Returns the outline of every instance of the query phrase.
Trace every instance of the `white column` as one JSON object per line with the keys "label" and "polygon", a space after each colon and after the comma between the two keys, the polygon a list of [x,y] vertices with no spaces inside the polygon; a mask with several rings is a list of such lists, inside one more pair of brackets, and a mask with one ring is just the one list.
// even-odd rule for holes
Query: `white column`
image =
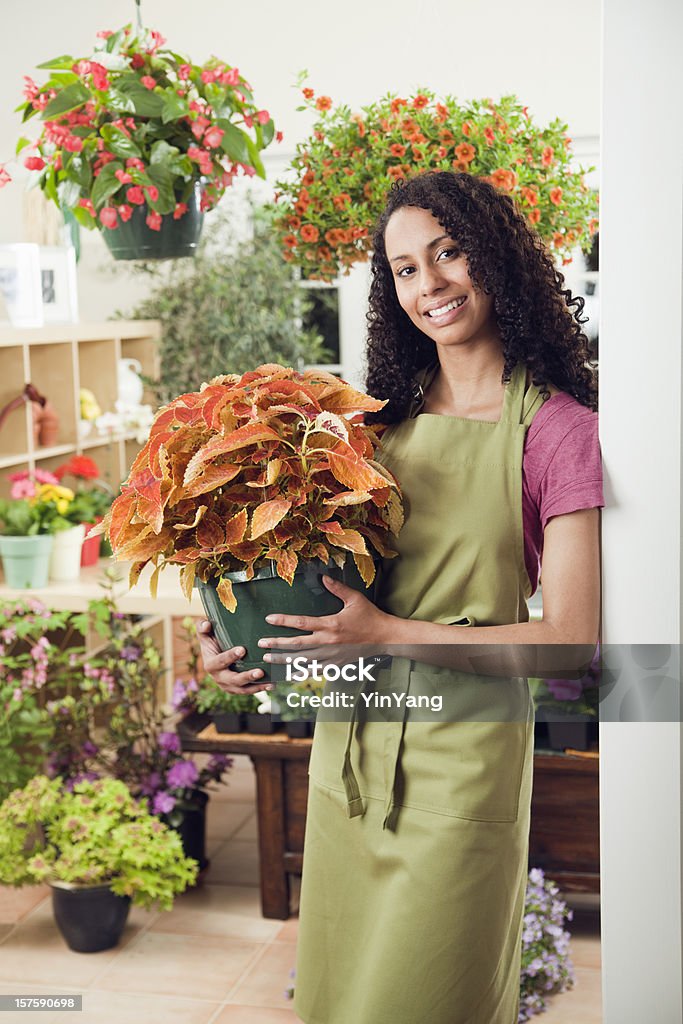
{"label": "white column", "polygon": [[[607,644],[681,644],[681,378],[683,238],[683,135],[680,118],[683,105],[683,4],[675,0],[603,0],[603,87],[601,211],[600,417],[608,506],[603,517],[604,639]],[[681,722],[615,723],[601,724],[601,859],[604,1022],[608,1024],[675,1024],[683,1020],[681,870]]]}

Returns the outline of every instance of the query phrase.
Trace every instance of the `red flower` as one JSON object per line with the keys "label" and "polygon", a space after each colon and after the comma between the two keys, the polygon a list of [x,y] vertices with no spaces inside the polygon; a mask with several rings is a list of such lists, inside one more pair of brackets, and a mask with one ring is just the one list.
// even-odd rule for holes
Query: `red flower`
{"label": "red flower", "polygon": [[160,231],[162,224],[162,215],[156,212],[152,211],[147,214],[146,223],[151,230]]}
{"label": "red flower", "polygon": [[534,206],[538,205],[538,195],[535,190],[528,187],[523,187],[521,190],[522,197],[527,201],[529,205]]}
{"label": "red flower", "polygon": [[87,198],[81,198],[78,203],[78,206],[84,209],[94,217],[95,215],[95,210],[93,204],[91,200]]}
{"label": "red flower", "polygon": [[283,242],[286,247],[292,248],[297,245],[297,238],[292,234],[288,234],[283,238]]}
{"label": "red flower", "polygon": [[543,149],[541,161],[543,166],[550,166],[553,162],[554,155],[554,151],[552,147],[548,146]]}
{"label": "red flower", "polygon": [[599,221],[592,217],[589,221],[588,227],[589,233],[591,236],[595,234],[598,228]]}
{"label": "red flower", "polygon": [[67,474],[75,477],[79,477],[83,479],[97,479],[100,475],[100,471],[94,460],[84,455],[74,455],[65,463],[61,465],[54,470],[54,474],[59,481]]}
{"label": "red flower", "polygon": [[517,183],[517,177],[513,171],[504,168],[500,168],[493,171],[491,175],[491,181],[495,187],[509,191],[513,189]]}
{"label": "red flower", "polygon": [[30,170],[41,170],[47,165],[41,156],[32,156],[26,158],[24,161],[24,166]]}
{"label": "red flower", "polygon": [[216,126],[214,126],[207,130],[203,137],[203,141],[206,146],[210,148],[217,148],[221,145],[221,141],[225,133],[224,130]]}
{"label": "red flower", "polygon": [[117,169],[115,172],[115,176],[121,184],[130,184],[133,180],[131,175],[122,169]]}
{"label": "red flower", "polygon": [[152,76],[146,75],[140,78],[141,83],[149,90],[153,90],[157,84],[156,80]]}
{"label": "red flower", "polygon": [[96,33],[96,37],[102,39],[106,40],[112,35],[114,34],[112,30],[101,30]]}
{"label": "red flower", "polygon": [[184,203],[180,202],[177,203],[173,212],[173,219],[178,220],[187,212],[188,206]]}
{"label": "red flower", "polygon": [[461,130],[463,134],[467,137],[469,137],[471,133],[471,126],[468,121],[464,121],[461,126]]}
{"label": "red flower", "polygon": [[109,88],[109,82],[106,68],[102,65],[94,61],[90,61],[90,71],[92,75],[92,80],[95,90],[104,91]]}
{"label": "red flower", "polygon": [[104,226],[110,229],[115,229],[118,224],[118,219],[117,210],[113,207],[105,207],[100,210],[99,219]]}
{"label": "red flower", "polygon": [[318,228],[310,224],[304,224],[302,227],[300,232],[302,240],[306,242],[316,242],[319,237],[319,233]]}
{"label": "red flower", "polygon": [[484,132],[485,139],[488,145],[492,145],[495,140],[495,133],[492,127],[487,127]]}
{"label": "red flower", "polygon": [[404,156],[406,151],[406,147],[401,144],[397,143],[393,143],[390,147],[390,151],[393,156],[400,159]]}
{"label": "red flower", "polygon": [[268,123],[271,118],[269,112],[266,110],[261,110],[257,112],[256,117],[259,122],[259,124],[264,125]]}
{"label": "red flower", "polygon": [[423,109],[429,102],[429,97],[423,94],[419,94],[412,100],[412,107],[415,109]]}
{"label": "red flower", "polygon": [[137,205],[141,205],[145,203],[144,194],[142,188],[138,186],[133,186],[127,190],[126,196],[127,202]]}
{"label": "red flower", "polygon": [[529,223],[536,224],[540,221],[541,217],[541,211],[536,207],[529,211],[528,216]]}
{"label": "red flower", "polygon": [[122,221],[127,222],[132,217],[133,211],[132,207],[126,204],[122,204],[117,207],[118,213]]}
{"label": "red flower", "polygon": [[146,186],[145,189],[147,193],[148,199],[152,202],[156,202],[159,197],[159,191],[156,186],[152,185],[153,186]]}
{"label": "red flower", "polygon": [[332,101],[330,97],[326,96],[322,96],[317,99],[316,104],[316,108],[321,111],[328,111],[332,105]]}
{"label": "red flower", "polygon": [[312,99],[314,96],[314,90],[308,87],[302,89],[303,96],[308,100]]}
{"label": "red flower", "polygon": [[391,101],[391,112],[396,115],[399,113],[401,108],[407,106],[408,102],[406,99],[400,98],[396,98]]}
{"label": "red flower", "polygon": [[142,55],[138,53],[132,55],[130,62],[130,67],[136,70],[140,68],[144,65],[144,59]]}
{"label": "red flower", "polygon": [[455,147],[455,153],[458,160],[468,163],[472,161],[476,155],[476,148],[469,143],[462,143]]}
{"label": "red flower", "polygon": [[191,65],[187,64],[181,64],[178,70],[178,75],[179,79],[185,81],[189,79],[192,69]]}
{"label": "red flower", "polygon": [[279,143],[283,141],[283,135],[282,131],[277,131],[275,137],[277,142]]}
{"label": "red flower", "polygon": [[145,164],[140,158],[132,157],[126,160],[126,166],[134,168],[141,170],[145,170]]}
{"label": "red flower", "polygon": [[440,103],[436,103],[436,117],[438,121],[442,122],[448,119],[449,112],[446,106]]}
{"label": "red flower", "polygon": [[351,203],[351,198],[349,194],[345,193],[341,193],[333,197],[332,201],[335,208],[340,210],[344,209],[347,205]]}
{"label": "red flower", "polygon": [[561,203],[563,191],[561,187],[557,187],[550,190],[549,196],[550,200],[554,205],[559,206]]}
{"label": "red flower", "polygon": [[64,140],[63,146],[66,150],[73,153],[81,152],[83,148],[83,139],[77,136],[71,135]]}

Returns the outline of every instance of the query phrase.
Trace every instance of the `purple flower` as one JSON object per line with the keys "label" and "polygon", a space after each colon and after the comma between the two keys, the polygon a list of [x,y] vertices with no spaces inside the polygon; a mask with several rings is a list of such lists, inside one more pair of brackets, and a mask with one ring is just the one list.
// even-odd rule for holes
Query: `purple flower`
{"label": "purple flower", "polygon": [[169,787],[175,789],[192,787],[199,777],[199,771],[193,761],[188,761],[182,760],[173,764],[168,770],[166,774],[166,783]]}
{"label": "purple flower", "polygon": [[130,644],[123,647],[120,652],[120,656],[124,661],[133,662],[139,660],[141,653],[141,649],[136,645]]}
{"label": "purple flower", "polygon": [[166,814],[173,810],[176,802],[175,798],[163,790],[155,795],[152,809],[154,814]]}
{"label": "purple flower", "polygon": [[178,735],[174,732],[160,732],[158,739],[159,748],[166,753],[180,753],[180,741]]}
{"label": "purple flower", "polygon": [[161,784],[161,776],[159,772],[151,772],[142,782],[140,787],[142,795],[149,796],[153,796],[159,788]]}
{"label": "purple flower", "polygon": [[98,746],[93,743],[89,740],[86,740],[82,747],[82,754],[87,757],[90,756],[95,756],[99,750]]}
{"label": "purple flower", "polygon": [[554,679],[546,681],[548,688],[556,700],[578,700],[582,694],[583,688],[581,680],[571,679]]}

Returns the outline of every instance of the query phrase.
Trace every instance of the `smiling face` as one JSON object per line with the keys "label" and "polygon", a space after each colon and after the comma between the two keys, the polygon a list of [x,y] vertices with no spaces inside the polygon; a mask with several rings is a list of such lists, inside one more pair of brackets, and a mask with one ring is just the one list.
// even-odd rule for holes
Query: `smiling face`
{"label": "smiling face", "polygon": [[385,232],[385,246],[396,289],[399,304],[416,327],[438,345],[476,344],[481,341],[490,342],[499,337],[493,309],[493,297],[479,289],[470,277],[466,258],[459,253],[456,241],[449,236],[430,210],[407,206],[399,209],[390,216]]}

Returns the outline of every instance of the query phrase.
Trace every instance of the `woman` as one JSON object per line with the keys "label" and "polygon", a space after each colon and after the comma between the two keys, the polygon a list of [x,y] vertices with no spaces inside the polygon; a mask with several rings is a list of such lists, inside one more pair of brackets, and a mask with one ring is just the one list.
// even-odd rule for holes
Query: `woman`
{"label": "woman", "polygon": [[[443,697],[444,710],[430,719],[406,710],[395,721],[374,720],[355,707],[349,723],[319,718],[312,750],[294,1009],[307,1024],[515,1024],[518,1012],[522,920],[526,882],[533,747],[533,708],[523,667],[531,654],[542,662],[557,645],[593,650],[599,626],[599,508],[603,503],[595,408],[596,387],[581,326],[582,299],[571,298],[543,245],[509,198],[471,175],[440,172],[421,175],[392,191],[375,235],[370,298],[367,389],[389,403],[371,419],[387,423],[380,459],[401,482],[407,515],[396,546],[400,557],[386,561],[377,604],[326,577],[326,585],[345,602],[339,614],[317,619],[272,614],[267,622],[308,630],[309,637],[261,640],[262,646],[294,651],[334,644],[372,644],[392,656],[391,666],[380,671],[375,690]],[[205,667],[231,692],[263,688],[255,673],[232,673],[237,650],[222,655],[204,638]],[[543,619],[529,623],[526,602],[536,588],[542,555]]]}

